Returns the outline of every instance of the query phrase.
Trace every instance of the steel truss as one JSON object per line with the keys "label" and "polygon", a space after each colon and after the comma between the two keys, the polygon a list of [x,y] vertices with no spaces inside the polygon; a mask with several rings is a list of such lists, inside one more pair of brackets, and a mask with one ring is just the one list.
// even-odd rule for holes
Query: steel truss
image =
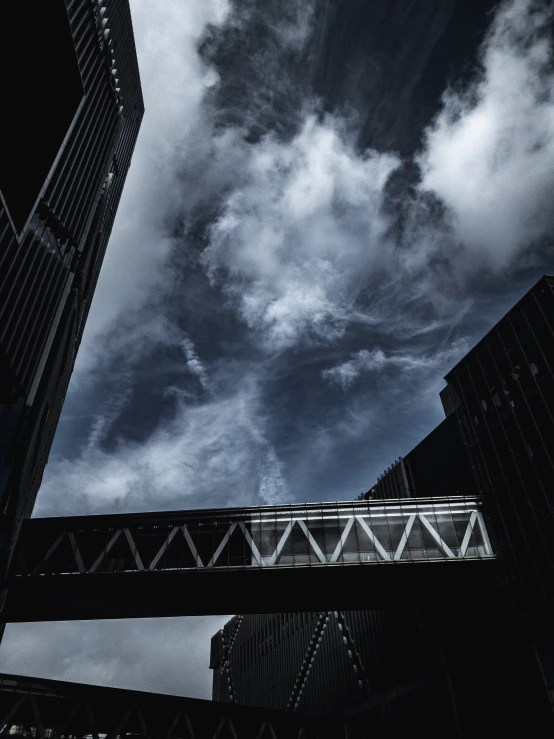
{"label": "steel truss", "polygon": [[354,562],[387,563],[408,559],[417,560],[489,557],[492,553],[478,499],[473,498],[445,499],[419,499],[335,504],[320,506],[305,505],[293,508],[271,507],[206,511],[186,511],[168,514],[165,526],[158,522],[159,514],[137,514],[134,521],[128,516],[81,517],[31,520],[25,524],[18,560],[14,572],[16,576],[64,574],[80,574],[246,567],[271,567],[317,565],[337,565]]}
{"label": "steel truss", "polygon": [[19,736],[32,736],[38,739],[61,739],[65,737],[88,739],[127,737],[158,739],[328,739],[342,735],[343,729],[332,721],[318,722],[294,714],[259,708],[234,705],[194,699],[11,675],[0,674],[0,737]]}
{"label": "steel truss", "polygon": [[[55,620],[242,612],[263,612],[388,607],[391,597],[418,598],[445,597],[448,588],[478,587],[481,574],[489,574],[493,556],[478,498],[405,499],[161,513],[41,519],[25,521],[8,584],[8,592],[0,619],[6,621]],[[447,567],[435,563],[458,563]]]}

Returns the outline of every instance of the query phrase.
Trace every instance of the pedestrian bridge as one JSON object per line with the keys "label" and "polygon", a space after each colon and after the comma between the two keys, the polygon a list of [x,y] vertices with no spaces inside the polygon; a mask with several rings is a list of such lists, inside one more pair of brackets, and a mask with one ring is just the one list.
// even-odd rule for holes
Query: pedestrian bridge
{"label": "pedestrian bridge", "polygon": [[488,588],[494,557],[478,498],[473,497],[450,497],[308,504],[134,514],[33,519],[24,523],[8,587],[8,596],[1,617],[3,621],[27,621],[232,613],[316,610],[324,608],[379,608],[412,601],[460,599],[460,588]]}

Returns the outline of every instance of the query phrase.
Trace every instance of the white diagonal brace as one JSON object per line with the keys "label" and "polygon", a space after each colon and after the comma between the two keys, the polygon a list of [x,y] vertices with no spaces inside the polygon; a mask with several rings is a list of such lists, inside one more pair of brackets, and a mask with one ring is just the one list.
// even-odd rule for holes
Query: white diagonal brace
{"label": "white diagonal brace", "polygon": [[41,568],[57,548],[63,539],[64,533],[63,533],[58,536],[54,542],[47,551],[45,555],[41,561],[35,567],[32,572],[33,575],[39,574]]}
{"label": "white diagonal brace", "polygon": [[257,563],[257,564],[261,564],[261,555],[250,533],[243,522],[239,522],[238,524],[244,535],[252,551],[252,553]]}
{"label": "white diagonal brace", "polygon": [[232,735],[233,739],[238,739],[237,735],[235,731],[234,726],[230,718],[225,717],[220,720],[217,728],[215,733],[213,739],[217,739],[220,735],[221,731],[225,725],[227,723]]}
{"label": "white diagonal brace", "polygon": [[97,568],[102,562],[105,557],[117,540],[123,531],[120,529],[114,533],[107,545],[100,555],[90,568],[89,573],[95,572]]}
{"label": "white diagonal brace", "polygon": [[140,556],[135,542],[129,529],[125,528],[124,530],[126,538],[130,547],[131,551],[138,569],[142,571],[145,569]]}
{"label": "white diagonal brace", "polygon": [[86,570],[84,563],[77,544],[75,535],[73,532],[69,532],[68,535],[79,573],[84,573]]}
{"label": "white diagonal brace", "polygon": [[360,524],[371,541],[374,545],[381,558],[385,560],[390,560],[390,555],[384,548],[379,541],[375,536],[370,528],[362,517],[356,517],[356,519]]}
{"label": "white diagonal brace", "polygon": [[464,536],[460,549],[459,556],[464,557],[467,551],[468,545],[472,535],[475,522],[477,518],[477,511],[472,511],[466,530]]}
{"label": "white diagonal brace", "polygon": [[331,557],[330,562],[337,562],[351,529],[354,522],[354,516],[351,516],[347,521],[346,525],[342,532],[339,540],[333,553]]}
{"label": "white diagonal brace", "polygon": [[182,715],[181,711],[178,711],[174,717],[168,728],[166,733],[164,739],[170,739],[178,724],[180,720]]}
{"label": "white diagonal brace", "polygon": [[225,718],[221,718],[217,727],[216,732],[214,735],[214,739],[218,739],[216,738],[219,737],[220,732],[225,723],[226,719]]}
{"label": "white diagonal brace", "polygon": [[398,547],[394,555],[394,560],[400,560],[415,520],[416,514],[411,514],[408,519]]}
{"label": "white diagonal brace", "polygon": [[271,723],[264,721],[261,726],[258,734],[257,739],[263,739],[265,732],[266,727],[270,730],[270,739],[277,739],[275,732]]}
{"label": "white diagonal brace", "polygon": [[44,729],[41,718],[36,697],[35,695],[31,695],[30,698],[33,715],[36,727],[36,735],[38,735],[38,739],[45,739]]}
{"label": "white diagonal brace", "polygon": [[134,706],[132,706],[123,714],[119,722],[115,726],[112,731],[105,735],[105,739],[116,739],[120,734],[122,730],[128,722],[132,715],[134,711]]}
{"label": "white diagonal brace", "polygon": [[99,735],[96,729],[96,723],[94,717],[94,713],[91,705],[89,701],[85,701],[85,706],[90,728],[90,736],[94,739],[99,739]]}
{"label": "white diagonal brace", "polygon": [[67,727],[71,725],[71,723],[75,717],[85,706],[84,702],[78,702],[72,709],[63,722],[56,730],[51,736],[51,739],[60,739],[60,737],[65,736],[65,731]]}
{"label": "white diagonal brace", "polygon": [[287,525],[278,543],[274,552],[268,560],[267,564],[271,566],[277,563],[277,559],[278,559],[292,529],[294,521],[290,521]]}
{"label": "white diagonal brace", "polygon": [[208,561],[207,567],[210,568],[214,566],[214,565],[230,538],[230,537],[237,526],[237,522],[233,522],[230,526],[227,532],[223,538],[209,562]]}
{"label": "white diagonal brace", "polygon": [[156,566],[163,555],[166,551],[169,545],[179,530],[180,527],[174,527],[166,539],[153,559],[148,567],[148,570],[153,570]]}
{"label": "white diagonal brace", "polygon": [[185,523],[182,528],[183,528],[183,532],[189,548],[198,568],[204,567],[203,563],[198,553],[195,545],[186,525]]}
{"label": "white diagonal brace", "polygon": [[325,556],[309,530],[304,520],[300,519],[296,519],[296,521],[306,536],[313,550],[318,558],[322,563],[326,563],[327,561]]}
{"label": "white diagonal brace", "polygon": [[455,556],[453,552],[443,540],[440,535],[431,524],[426,517],[426,516],[420,513],[419,517],[421,521],[435,540],[439,546],[447,556],[449,558],[454,558]]}
{"label": "white diagonal brace", "polygon": [[139,707],[137,710],[137,717],[139,721],[140,727],[144,737],[148,737],[151,735],[150,734],[147,727],[142,710]]}
{"label": "white diagonal brace", "polygon": [[188,714],[184,714],[184,719],[187,729],[189,733],[189,739],[194,739],[194,733],[191,722],[189,718]]}

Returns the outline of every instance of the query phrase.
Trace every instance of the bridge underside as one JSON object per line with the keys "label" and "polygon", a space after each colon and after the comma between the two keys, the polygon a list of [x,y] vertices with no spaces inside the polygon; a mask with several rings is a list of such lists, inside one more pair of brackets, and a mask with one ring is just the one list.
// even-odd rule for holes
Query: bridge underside
{"label": "bridge underside", "polygon": [[8,594],[1,617],[4,622],[273,612],[386,608],[400,605],[462,607],[467,593],[483,602],[494,589],[494,561],[478,500],[470,498],[373,501],[147,514],[38,519],[25,522],[8,587]]}
{"label": "bridge underside", "polygon": [[123,573],[118,576],[102,574],[19,579],[10,585],[7,603],[1,618],[6,622],[78,620],[244,613],[264,613],[391,608],[402,605],[462,608],[468,594],[484,606],[494,587],[493,560],[469,560],[464,562],[408,563],[392,563],[376,568],[369,565],[318,566],[299,568],[244,569],[231,572],[217,569],[207,572],[187,571],[146,573]]}
{"label": "bridge underside", "polygon": [[154,739],[230,739],[238,737],[246,739],[333,739],[343,733],[337,723],[327,717],[324,721],[308,720],[299,715],[267,709],[150,693],[94,686],[22,676],[0,674],[0,736],[67,737],[97,737],[102,734],[108,739],[126,736]]}

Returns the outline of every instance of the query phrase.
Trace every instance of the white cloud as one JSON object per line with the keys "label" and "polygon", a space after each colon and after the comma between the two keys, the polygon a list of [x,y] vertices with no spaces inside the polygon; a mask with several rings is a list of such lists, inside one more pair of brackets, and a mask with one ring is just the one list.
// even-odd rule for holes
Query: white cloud
{"label": "white cloud", "polygon": [[191,374],[197,377],[203,389],[208,391],[209,387],[208,374],[195,349],[194,344],[188,337],[182,340],[182,346],[186,359],[186,364],[188,369]]}
{"label": "white cloud", "polygon": [[161,309],[150,311],[147,316],[144,312],[133,312],[118,316],[117,322],[103,326],[94,340],[94,346],[88,345],[82,353],[80,346],[70,387],[72,392],[81,392],[98,382],[105,382],[106,377],[110,377],[114,371],[114,364],[120,382],[125,378],[129,379],[132,375],[133,367],[144,357],[154,354],[164,347],[177,347],[182,345],[183,337],[182,331],[164,315]]}
{"label": "white cloud", "polygon": [[[287,492],[282,466],[270,442],[262,409],[258,381],[251,375],[242,378],[230,392],[196,405],[179,402],[175,416],[170,422],[163,421],[143,443],[120,440],[115,449],[107,452],[100,443],[108,421],[113,424],[114,416],[103,410],[92,427],[88,441],[75,459],[58,458],[51,461],[33,515],[69,515],[73,513],[154,510],[163,508],[221,506],[284,502]],[[110,410],[115,411],[123,407],[115,402]]]}
{"label": "white cloud", "polygon": [[146,111],[103,264],[76,365],[76,374],[92,369],[107,354],[101,338],[114,326],[120,315],[136,312],[155,296],[171,288],[173,279],[166,260],[176,242],[168,235],[167,226],[172,214],[179,211],[182,196],[178,172],[191,138],[202,125],[201,106],[206,89],[214,84],[214,71],[202,63],[197,52],[197,44],[208,23],[219,24],[224,21],[229,10],[228,0],[206,0],[190,3],[179,0],[164,0],[163,4],[131,0],[131,9]]}
{"label": "white cloud", "polygon": [[242,171],[243,180],[226,200],[223,213],[211,229],[211,242],[203,256],[212,281],[221,280],[227,293],[238,303],[240,315],[251,329],[256,332],[269,350],[280,350],[295,345],[300,339],[332,339],[341,336],[352,312],[357,295],[372,268],[381,267],[388,258],[383,233],[387,223],[380,213],[385,181],[399,162],[394,156],[371,153],[359,157],[331,119],[320,122],[310,115],[301,131],[290,143],[281,143],[269,134],[260,143],[245,150]]}
{"label": "white cloud", "polygon": [[332,383],[340,384],[343,389],[347,389],[358,377],[362,372],[380,370],[387,364],[387,358],[382,350],[378,349],[373,351],[366,350],[362,350],[353,355],[351,359],[330,369],[324,370],[322,373],[323,378]]}
{"label": "white cloud", "polygon": [[[548,10],[532,0],[509,0],[498,11],[482,50],[482,73],[462,92],[453,87],[444,95],[445,107],[428,131],[418,160],[422,170],[422,185],[402,195],[403,235],[390,228],[397,214],[385,208],[385,183],[400,163],[396,155],[356,150],[340,117],[320,119],[310,113],[310,101],[306,102],[304,126],[289,143],[268,135],[255,144],[245,145],[239,130],[227,131],[216,145],[219,160],[241,160],[219,218],[212,226],[204,261],[213,284],[221,284],[256,341],[271,353],[316,342],[334,343],[354,324],[370,326],[388,324],[392,334],[408,336],[454,324],[470,305],[467,297],[476,273],[512,268],[522,253],[531,254],[534,242],[551,233],[554,217],[549,203],[554,186],[554,84]],[[437,197],[447,206],[446,218],[437,207]],[[375,285],[375,299],[368,294]],[[423,304],[430,310],[417,312]]]}
{"label": "white cloud", "polygon": [[[374,373],[383,377],[383,381],[389,384],[389,393],[393,394],[401,390],[407,381],[414,381],[414,375],[420,373],[431,375],[433,383],[437,375],[437,371],[462,357],[468,348],[466,340],[452,343],[449,347],[440,349],[434,352],[417,354],[408,352],[402,353],[397,352],[386,354],[381,349],[361,350],[356,353],[348,360],[332,368],[322,371],[322,377],[330,383],[340,385],[343,390],[347,389],[362,375],[366,373]],[[386,375],[383,370],[388,370]]]}
{"label": "white cloud", "polygon": [[87,445],[90,450],[96,449],[106,437],[111,428],[121,415],[124,409],[131,400],[133,393],[128,372],[123,372],[119,377],[115,392],[109,396],[107,400],[103,405],[102,409],[94,418],[88,436]]}
{"label": "white cloud", "polygon": [[[228,3],[214,1],[187,7],[176,0],[164,5],[163,13],[141,2],[132,5],[147,112],[76,367],[78,376],[101,360],[107,349],[99,341],[122,310],[138,310],[154,293],[171,291],[173,277],[167,267],[169,254],[178,244],[164,233],[164,224],[178,213],[186,221],[196,207],[216,206],[226,191],[220,216],[210,229],[210,244],[202,257],[214,285],[221,285],[258,342],[272,352],[315,341],[336,342],[351,323],[373,325],[381,320],[382,306],[360,307],[359,298],[370,282],[397,285],[398,293],[417,295],[432,305],[439,323],[454,321],[460,306],[448,296],[448,276],[462,287],[482,267],[506,268],[518,253],[549,231],[548,198],[554,182],[554,115],[548,41],[543,32],[547,11],[532,13],[533,2],[510,0],[498,14],[483,50],[483,75],[465,94],[452,90],[445,95],[445,108],[429,131],[420,160],[424,175],[421,189],[413,197],[406,193],[404,245],[400,248],[387,230],[391,221],[382,212],[385,182],[400,162],[395,155],[356,151],[340,118],[316,119],[307,100],[303,128],[288,144],[269,134],[255,144],[245,142],[241,128],[228,127],[215,135],[210,107],[203,104],[206,89],[217,84],[217,74],[200,60],[195,46],[208,23],[222,23],[228,16]],[[292,4],[278,26],[281,47],[302,47],[311,26],[311,9],[301,12]],[[429,218],[425,191],[432,191],[444,201],[452,213],[459,245],[441,218]],[[238,28],[245,22],[240,12],[229,19]],[[393,330],[402,330],[403,317],[393,321]],[[424,320],[412,329],[421,332]],[[443,265],[435,275],[437,260]]]}
{"label": "white cloud", "polygon": [[553,224],[552,195],[554,191],[554,77],[551,33],[552,8],[533,0],[508,0],[496,15],[482,51],[482,72],[479,80],[463,93],[455,89],[448,91],[444,98],[444,109],[428,132],[426,146],[419,160],[424,174],[422,186],[435,192],[451,209],[458,235],[476,262],[498,270],[507,268],[519,253],[528,248],[531,242],[551,233]]}

